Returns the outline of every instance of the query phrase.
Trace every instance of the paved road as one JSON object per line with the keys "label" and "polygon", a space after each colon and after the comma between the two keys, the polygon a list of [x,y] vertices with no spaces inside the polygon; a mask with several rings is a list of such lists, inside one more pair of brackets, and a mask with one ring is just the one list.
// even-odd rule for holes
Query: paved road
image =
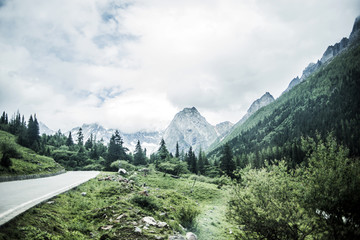
{"label": "paved road", "polygon": [[0,225],[4,224],[16,216],[34,206],[50,198],[77,186],[97,176],[100,173],[97,171],[71,171],[63,174],[51,177],[7,182],[0,182]]}

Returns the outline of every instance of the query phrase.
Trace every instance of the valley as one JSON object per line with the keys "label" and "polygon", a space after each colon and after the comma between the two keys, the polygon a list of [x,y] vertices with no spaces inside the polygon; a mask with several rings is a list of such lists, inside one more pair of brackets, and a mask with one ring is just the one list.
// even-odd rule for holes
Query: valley
{"label": "valley", "polygon": [[348,38],[329,46],[318,61],[307,66],[300,77],[295,77],[281,95],[275,99],[268,91],[252,103],[243,117],[234,124],[228,121],[211,125],[196,107],[187,107],[176,114],[168,126],[162,131],[143,131],[127,133],[114,129],[107,129],[98,123],[84,124],[64,133],[49,129],[45,123],[38,122],[36,114],[30,116],[28,121],[18,112],[11,117],[4,111],[0,118],[0,179],[11,180],[7,177],[27,176],[42,177],[67,170],[82,171],[95,170],[101,172],[97,177],[73,189],[58,195],[32,208],[0,227],[0,239],[115,239],[167,239],[171,240],[246,239],[272,239],[287,240],[312,239],[331,240],[360,238],[360,96],[360,17],[357,17]]}

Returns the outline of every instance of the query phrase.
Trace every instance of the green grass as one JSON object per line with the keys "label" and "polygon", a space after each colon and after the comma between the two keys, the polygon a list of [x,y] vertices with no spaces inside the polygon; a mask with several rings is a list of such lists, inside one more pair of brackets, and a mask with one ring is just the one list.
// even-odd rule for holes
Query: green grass
{"label": "green grass", "polygon": [[[98,181],[106,176],[118,176],[113,173],[102,173],[98,178],[94,179],[29,210],[6,224],[0,227],[0,239],[109,239],[165,239],[177,232],[184,234],[188,231],[192,231],[199,235],[199,239],[232,239],[228,232],[229,225],[224,218],[227,195],[227,190],[218,189],[217,185],[196,181],[185,178],[181,179],[175,179],[168,175],[152,171],[147,177],[138,172],[126,177],[134,181],[129,183],[116,181]],[[167,222],[168,226],[163,228],[149,225],[146,229],[140,219],[146,216],[151,216],[157,221]],[[206,220],[210,213],[213,219],[214,225],[209,227],[210,222]],[[135,233],[135,227],[139,227],[143,232]],[[86,196],[82,196],[81,192],[86,192]],[[147,190],[148,196],[142,194]],[[216,210],[209,213],[210,208]]]}
{"label": "green grass", "polygon": [[[15,149],[17,156],[11,158],[12,165],[8,168],[4,167],[0,165],[0,176],[30,175],[33,174],[44,174],[55,173],[63,169],[61,165],[57,163],[51,158],[44,156],[40,156],[30,149],[23,147],[16,143],[16,137],[9,133],[0,130],[0,146],[6,145],[7,148]],[[0,147],[0,160],[3,156],[3,147]]]}

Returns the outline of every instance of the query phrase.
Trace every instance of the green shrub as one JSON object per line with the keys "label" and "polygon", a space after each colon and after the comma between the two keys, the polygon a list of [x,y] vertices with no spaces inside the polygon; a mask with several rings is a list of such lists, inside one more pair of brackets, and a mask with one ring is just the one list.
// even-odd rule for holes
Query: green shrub
{"label": "green shrub", "polygon": [[6,168],[10,168],[8,167],[12,166],[12,162],[10,158],[8,153],[4,153],[1,159],[1,166],[5,167]]}
{"label": "green shrub", "polygon": [[0,162],[1,166],[6,167],[4,168],[8,168],[13,165],[12,164],[11,158],[20,158],[21,156],[21,155],[16,148],[16,146],[12,143],[3,142],[0,147],[0,149],[2,153],[1,161]]}
{"label": "green shrub", "polygon": [[159,209],[159,207],[157,203],[156,204],[156,200],[154,197],[141,195],[135,195],[131,200],[132,202],[142,208],[150,211],[154,211],[158,209]]}
{"label": "green shrub", "polygon": [[3,142],[0,147],[0,149],[3,154],[3,155],[7,154],[9,158],[20,158],[21,156],[21,155],[18,151],[15,145],[16,144],[11,143]]}
{"label": "green shrub", "polygon": [[100,164],[98,163],[92,163],[88,165],[87,165],[81,169],[86,170],[88,170],[86,171],[93,170],[102,171],[104,167]]}
{"label": "green shrub", "polygon": [[188,171],[186,162],[182,162],[178,161],[176,162],[172,162],[174,163],[168,162],[164,162],[159,164],[158,169],[160,171],[166,173],[175,175],[184,174],[188,173],[190,171]]}
{"label": "green shrub", "polygon": [[124,160],[119,160],[112,162],[110,166],[111,169],[115,171],[118,171],[119,167],[124,169],[129,172],[132,171],[136,170],[137,169],[136,166],[135,166],[128,162]]}
{"label": "green shrub", "polygon": [[195,206],[189,205],[182,205],[178,210],[176,214],[176,216],[179,220],[182,226],[189,229],[194,229],[195,227],[195,221],[196,217],[200,214],[200,212]]}

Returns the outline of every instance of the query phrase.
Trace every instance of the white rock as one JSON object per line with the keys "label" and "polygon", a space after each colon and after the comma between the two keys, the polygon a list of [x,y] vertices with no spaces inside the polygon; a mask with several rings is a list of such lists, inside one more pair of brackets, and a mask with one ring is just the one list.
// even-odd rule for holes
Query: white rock
{"label": "white rock", "polygon": [[192,232],[188,232],[187,234],[186,232],[186,239],[189,240],[197,240],[197,236],[193,233]]}
{"label": "white rock", "polygon": [[160,220],[157,224],[158,227],[163,228],[167,226],[167,223],[165,222],[160,222]]}
{"label": "white rock", "polygon": [[142,231],[139,227],[135,227],[135,228],[134,232],[137,233],[141,233]]}
{"label": "white rock", "polygon": [[149,224],[149,225],[153,225],[153,226],[157,225],[157,224],[156,220],[152,217],[147,216],[149,217],[144,217],[142,220],[143,222]]}

